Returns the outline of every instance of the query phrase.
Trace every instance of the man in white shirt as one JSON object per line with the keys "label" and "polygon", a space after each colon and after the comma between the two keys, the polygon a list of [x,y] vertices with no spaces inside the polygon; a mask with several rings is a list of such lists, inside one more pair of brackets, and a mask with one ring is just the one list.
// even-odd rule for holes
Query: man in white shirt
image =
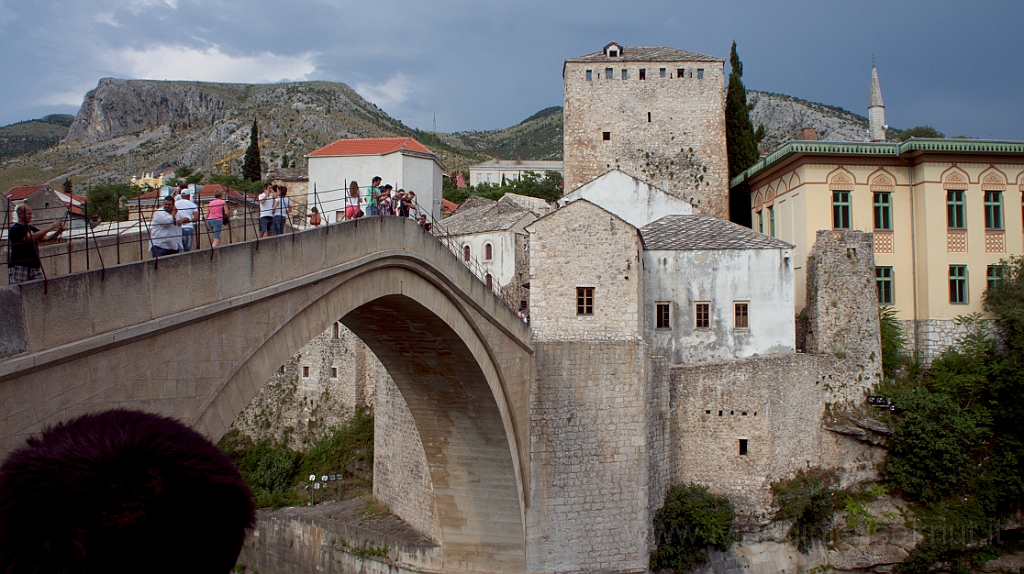
{"label": "man in white shirt", "polygon": [[155,212],[150,224],[151,246],[150,250],[156,258],[177,253],[182,249],[181,242],[182,234],[180,228],[181,223],[176,218],[175,201],[173,196],[164,197],[163,208]]}
{"label": "man in white shirt", "polygon": [[195,203],[190,200],[190,190],[186,187],[181,190],[180,198],[175,203],[175,207],[177,211],[176,219],[181,222],[181,241],[184,253],[192,250],[194,235],[194,223],[197,219],[198,207]]}

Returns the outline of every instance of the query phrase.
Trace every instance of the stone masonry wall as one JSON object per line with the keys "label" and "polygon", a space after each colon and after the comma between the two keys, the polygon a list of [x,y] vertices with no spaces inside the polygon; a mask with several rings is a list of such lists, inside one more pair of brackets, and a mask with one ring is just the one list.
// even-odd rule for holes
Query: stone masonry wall
{"label": "stone masonry wall", "polygon": [[808,323],[807,353],[831,355],[839,359],[842,372],[829,383],[829,403],[855,403],[881,380],[881,354],[872,234],[855,231],[836,232],[829,230],[820,230],[808,258],[807,271],[807,304],[804,310]]}
{"label": "stone masonry wall", "polygon": [[664,440],[668,427],[651,428],[650,419],[667,422],[667,387],[652,384],[652,371],[665,372],[664,365],[653,369],[647,345],[642,341],[535,341],[536,378],[531,395],[531,463],[533,470],[530,504],[527,515],[527,565],[530,572],[610,572],[641,571],[646,568],[650,550],[652,501],[661,502],[667,472],[658,467],[664,462]]}
{"label": "stone masonry wall", "polygon": [[391,511],[426,537],[436,539],[433,489],[425,452],[412,413],[394,381],[389,377],[378,383],[374,404],[374,496],[389,506]]}
{"label": "stone masonry wall", "polygon": [[[875,469],[885,450],[828,429],[835,426],[825,409],[831,394],[830,383],[844,372],[843,361],[828,355],[789,354],[671,367],[672,447],[677,457],[675,483],[695,483],[707,485],[714,493],[727,496],[736,507],[742,530],[755,533],[767,525],[774,512],[770,484],[789,478],[802,469],[835,468],[844,487],[855,481],[875,478]],[[740,440],[746,440],[746,454],[740,454]]]}
{"label": "stone masonry wall", "polygon": [[[636,340],[642,336],[642,273],[639,256],[640,241],[637,229],[610,213],[584,200],[576,201],[533,223],[530,227],[530,242],[531,322],[535,340],[578,339]],[[594,287],[593,315],[577,315],[577,287]]]}
{"label": "stone masonry wall", "polygon": [[284,365],[282,370],[272,375],[257,395],[235,420],[231,428],[257,441],[268,439],[284,439],[291,448],[305,448],[327,433],[329,429],[350,419],[358,407],[373,405],[374,387],[379,382],[390,381],[389,375],[376,357],[362,341],[342,325],[338,324],[315,338],[306,345]]}
{"label": "stone masonry wall", "polygon": [[[960,338],[967,334],[967,330],[953,320],[944,319],[925,319],[916,321],[917,325],[917,330],[916,334],[917,342],[916,348],[923,365],[927,367],[945,350],[954,344]],[[914,342],[915,336],[914,319],[899,321],[906,342],[905,349],[911,353],[915,348]]]}
{"label": "stone masonry wall", "polygon": [[[725,133],[724,99],[724,64],[720,62],[676,62],[668,63],[623,61],[611,63],[599,62],[584,63],[566,62],[564,70],[564,162],[565,190],[569,192],[614,168],[656,185],[694,204],[700,213],[728,219],[728,172]],[[612,79],[605,79],[605,67],[613,67]],[[683,78],[675,78],[678,67],[687,70]],[[639,80],[639,68],[646,69],[646,80]],[[666,78],[659,77],[659,68],[666,68]],[[592,70],[592,81],[586,79],[586,70]],[[697,69],[703,69],[703,79],[698,79]],[[627,79],[622,80],[622,69],[627,70]],[[603,140],[603,132],[609,132],[609,140]]]}

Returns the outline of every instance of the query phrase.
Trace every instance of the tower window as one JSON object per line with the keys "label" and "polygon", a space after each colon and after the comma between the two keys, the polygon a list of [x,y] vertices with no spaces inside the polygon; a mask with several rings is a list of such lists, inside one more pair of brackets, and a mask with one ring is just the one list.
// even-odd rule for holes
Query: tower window
{"label": "tower window", "polygon": [[309,378],[310,376],[310,367],[308,366],[303,366],[302,369],[302,378]]}
{"label": "tower window", "polygon": [[605,69],[605,78],[611,80],[609,79],[613,79],[613,68],[609,68],[611,67]]}
{"label": "tower window", "polygon": [[1003,230],[1002,205],[1002,191],[984,191],[985,222],[986,229],[991,230]]}
{"label": "tower window", "polygon": [[338,368],[336,367],[331,367],[330,373],[331,373],[330,377],[333,379],[337,379],[338,377]]}
{"label": "tower window", "polygon": [[749,329],[749,302],[734,302],[734,328],[744,330]]}
{"label": "tower window", "polygon": [[837,190],[832,192],[833,224],[833,229],[850,229],[851,225],[851,216],[850,191]]}
{"label": "tower window", "polygon": [[471,250],[470,246],[466,245],[463,249],[463,253],[464,259],[465,262],[469,262],[471,259]]}
{"label": "tower window", "polygon": [[592,70],[588,70],[590,69],[586,70],[586,81],[590,82],[593,79],[593,75]]}
{"label": "tower window", "polygon": [[1003,279],[1005,275],[1005,266],[1001,265],[989,265],[987,268],[987,289],[992,290],[999,285],[999,284]]}
{"label": "tower window", "polygon": [[891,192],[874,192],[874,229],[887,231],[892,230],[892,217]]}
{"label": "tower window", "polygon": [[593,315],[594,295],[594,287],[576,287],[577,305],[577,315]]}
{"label": "tower window", "polygon": [[685,69],[683,68],[678,68],[677,71],[677,78],[684,78],[685,76]]}
{"label": "tower window", "polygon": [[492,260],[493,256],[493,249],[492,245],[489,243],[485,245],[485,260]]}
{"label": "tower window", "polygon": [[706,329],[710,328],[710,302],[699,302],[695,304],[695,328],[700,329]]}
{"label": "tower window", "polygon": [[876,266],[876,281],[878,300],[879,305],[892,305],[894,300],[893,293],[893,267],[888,267]]}
{"label": "tower window", "polygon": [[698,79],[703,79],[704,75],[704,69],[697,68],[697,75]]}
{"label": "tower window", "polygon": [[671,329],[671,319],[670,314],[671,304],[668,302],[660,302],[656,304],[656,328],[661,329]]}
{"label": "tower window", "polygon": [[651,112],[647,112],[647,122],[650,123],[651,123],[652,119],[652,114]]}
{"label": "tower window", "polygon": [[602,133],[602,139],[605,141],[610,141],[610,133],[609,131],[605,131],[603,132]]}
{"label": "tower window", "polygon": [[966,265],[949,265],[949,299],[951,304],[968,304],[967,279]]}
{"label": "tower window", "polygon": [[336,321],[333,325],[332,332],[332,339],[339,339],[340,337],[340,323]]}
{"label": "tower window", "polygon": [[739,439],[739,456],[746,456],[748,452],[748,439]]}
{"label": "tower window", "polygon": [[659,70],[659,74],[661,78],[665,78],[666,76],[666,68],[660,68]]}
{"label": "tower window", "polygon": [[488,289],[493,289],[493,278],[491,274],[487,274],[485,277],[485,282]]}
{"label": "tower window", "polygon": [[947,190],[947,224],[949,229],[965,229],[965,217],[964,190]]}
{"label": "tower window", "polygon": [[646,69],[644,68],[640,68],[639,71],[638,76],[639,80],[645,80],[646,78]]}
{"label": "tower window", "polygon": [[623,80],[627,80],[628,78],[628,73],[627,69],[622,69],[621,72],[621,79]]}

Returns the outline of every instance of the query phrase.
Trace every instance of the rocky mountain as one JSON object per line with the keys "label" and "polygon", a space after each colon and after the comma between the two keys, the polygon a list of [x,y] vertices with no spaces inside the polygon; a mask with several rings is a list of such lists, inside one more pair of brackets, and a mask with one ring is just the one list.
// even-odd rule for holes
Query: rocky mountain
{"label": "rocky mountain", "polygon": [[[0,190],[23,184],[60,182],[70,177],[79,189],[99,183],[127,181],[131,176],[182,165],[207,172],[226,166],[231,173],[240,173],[242,152],[247,145],[253,117],[259,121],[262,158],[266,169],[280,165],[283,159],[302,168],[305,154],[338,138],[414,136],[437,153],[450,171],[462,170],[489,157],[535,159],[562,159],[562,108],[549,107],[513,126],[497,130],[456,132],[451,134],[424,132],[404,125],[342,83],[308,82],[269,84],[236,84],[104,79],[86,95],[81,109],[67,128],[69,116],[53,116],[0,128]],[[820,139],[851,141],[866,139],[867,118],[842,109],[782,95],[748,91],[752,121],[766,126],[767,136],[762,143],[763,154],[794,137],[803,127],[815,127]],[[27,130],[40,134],[30,146],[4,148],[4,133],[21,133]]]}

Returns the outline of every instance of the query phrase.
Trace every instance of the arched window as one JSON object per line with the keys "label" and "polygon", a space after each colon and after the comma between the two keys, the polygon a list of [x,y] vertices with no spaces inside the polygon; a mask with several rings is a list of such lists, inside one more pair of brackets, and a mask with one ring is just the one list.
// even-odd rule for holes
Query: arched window
{"label": "arched window", "polygon": [[470,246],[466,245],[463,249],[463,253],[464,259],[465,262],[469,262],[471,259],[471,251]]}
{"label": "arched window", "polygon": [[485,281],[488,288],[488,289],[492,289],[493,287],[493,279],[491,274],[487,274],[485,277]]}
{"label": "arched window", "polygon": [[492,260],[493,256],[493,250],[492,245],[488,243],[488,244],[485,245],[485,260]]}

